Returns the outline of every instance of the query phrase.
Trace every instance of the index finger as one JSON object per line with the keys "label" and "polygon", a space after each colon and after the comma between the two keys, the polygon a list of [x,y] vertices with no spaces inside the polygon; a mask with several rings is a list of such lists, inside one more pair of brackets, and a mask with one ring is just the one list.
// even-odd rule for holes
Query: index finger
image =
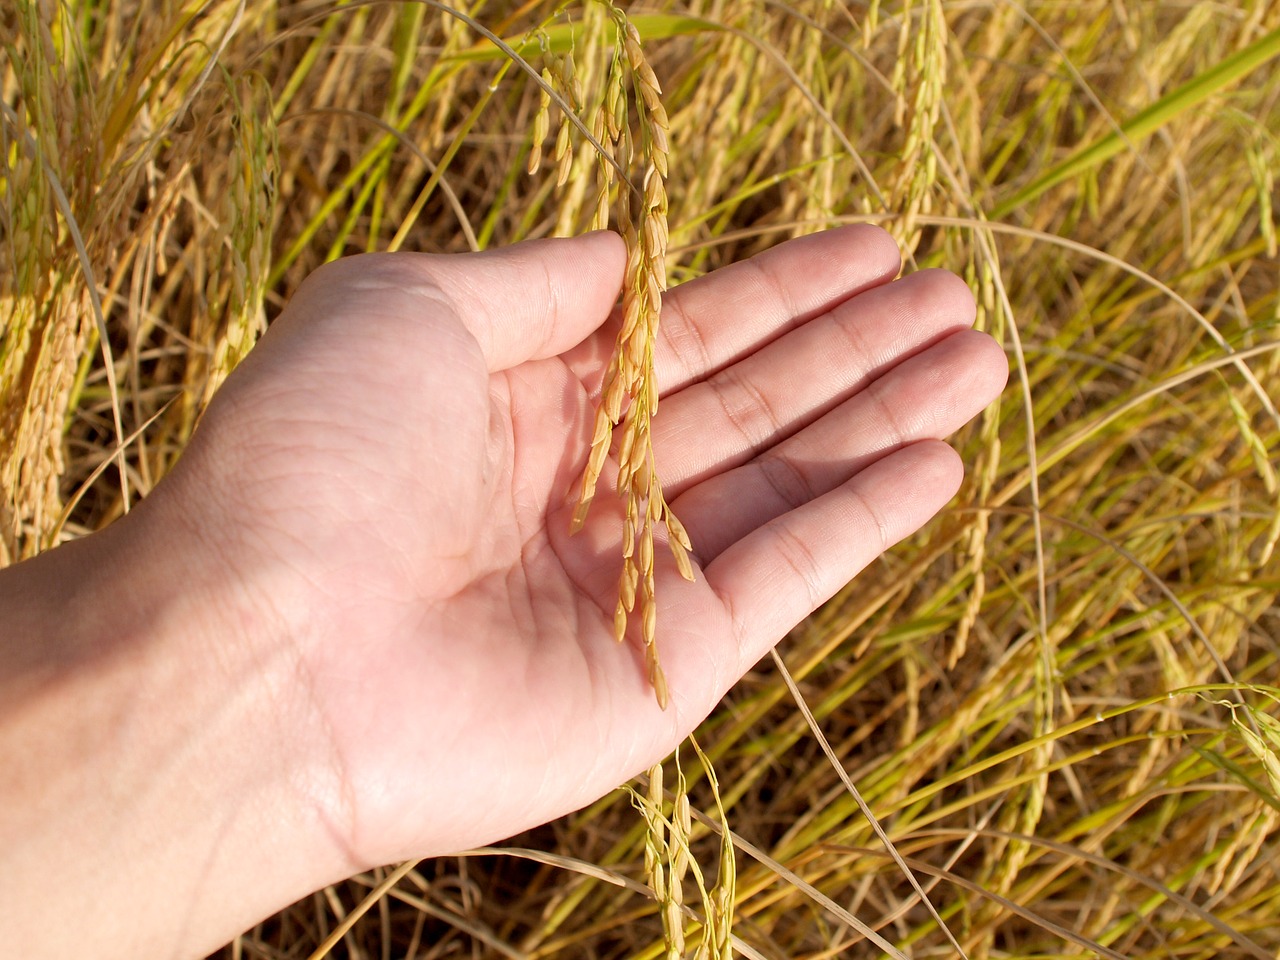
{"label": "index finger", "polygon": [[900,270],[901,256],[896,241],[884,230],[871,224],[855,224],[794,239],[672,289],[665,298],[654,359],[661,394],[677,391],[726,367],[865,290],[891,281]]}
{"label": "index finger", "polygon": [[[887,232],[870,224],[855,224],[787,241],[752,257],[672,288],[665,296],[654,356],[660,395],[675,392],[730,365],[861,292],[894,279],[902,264],[897,244]],[[613,349],[620,318],[617,311],[601,332],[564,357],[573,371],[594,394],[599,388],[599,374]]]}

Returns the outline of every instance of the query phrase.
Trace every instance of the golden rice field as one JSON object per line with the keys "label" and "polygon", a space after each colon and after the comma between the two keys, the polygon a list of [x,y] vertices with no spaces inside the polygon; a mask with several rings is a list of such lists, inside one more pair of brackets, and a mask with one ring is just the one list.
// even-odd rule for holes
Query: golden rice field
{"label": "golden rice field", "polygon": [[[0,564],[102,528],[150,491],[180,455],[204,404],[312,268],[343,254],[375,250],[461,251],[586,230],[607,219],[676,284],[799,234],[854,220],[881,223],[900,241],[908,270],[941,265],[964,275],[979,298],[979,324],[1006,346],[1012,373],[1005,396],[956,439],[969,472],[960,496],[934,523],[864,572],[745,678],[699,731],[733,837],[733,874],[721,854],[717,806],[700,762],[684,749],[692,859],[733,913],[731,948],[745,958],[1051,958],[1276,958],[1280,951],[1280,476],[1280,287],[1274,170],[1280,165],[1280,5],[1272,0],[792,0],[688,0],[684,5],[478,0],[450,8],[433,0],[18,0],[0,13]],[[715,951],[691,876],[676,931],[647,886],[646,840],[680,818],[671,798],[638,784],[503,847],[363,874],[294,905],[225,948],[224,958],[655,958]],[[625,186],[662,152],[666,195],[637,209]],[[617,91],[631,27],[654,82]],[[637,130],[628,154],[608,128],[621,99]],[[660,214],[662,248],[643,224]]]}

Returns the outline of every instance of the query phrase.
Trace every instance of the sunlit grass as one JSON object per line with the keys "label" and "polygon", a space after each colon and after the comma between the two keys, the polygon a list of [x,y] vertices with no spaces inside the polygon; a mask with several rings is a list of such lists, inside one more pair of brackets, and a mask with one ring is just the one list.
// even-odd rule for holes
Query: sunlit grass
{"label": "sunlit grass", "polygon": [[[1280,947],[1280,759],[1276,613],[1280,418],[1271,395],[1280,364],[1274,170],[1280,162],[1280,7],[1268,2],[837,3],[698,0],[631,10],[661,84],[670,126],[668,276],[682,281],[799,233],[864,218],[897,235],[911,265],[951,267],[974,285],[983,326],[1007,345],[1014,373],[1005,396],[957,439],[969,469],[963,493],[933,525],[874,565],[782,644],[779,658],[808,708],[799,709],[780,666],[763,661],[700,730],[737,843],[734,935],[741,953],[769,957],[884,956],[868,929],[905,957],[955,956],[947,934],[874,832],[811,728],[807,713],[950,932],[970,957],[1274,958]],[[526,173],[541,92],[527,70],[462,20],[423,3],[220,1],[177,8],[115,0],[48,5],[22,0],[0,11],[4,113],[0,131],[0,557],[11,561],[105,525],[151,488],[180,454],[200,408],[309,270],[339,254],[394,248],[457,251],[588,229],[596,210],[594,148],[576,131],[570,179],[557,190],[555,162]],[[407,866],[383,892],[379,873],[325,891],[246,934],[227,957],[305,956],[334,932],[335,956],[663,956],[660,907],[643,893],[646,823],[623,790],[500,851]],[[574,53],[590,103],[609,39],[581,5],[531,3],[474,3],[463,12],[512,47],[537,75],[547,53]],[[685,762],[693,802],[692,851],[710,881],[720,857],[715,808],[698,764]],[[337,925],[378,888],[349,930]]]}

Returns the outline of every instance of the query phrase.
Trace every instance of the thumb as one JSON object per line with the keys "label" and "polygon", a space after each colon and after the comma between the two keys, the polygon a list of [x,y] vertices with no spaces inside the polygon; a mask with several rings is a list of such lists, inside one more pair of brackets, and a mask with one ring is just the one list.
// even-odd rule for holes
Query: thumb
{"label": "thumb", "polygon": [[525,361],[556,356],[583,340],[607,318],[620,291],[626,258],[625,244],[615,232],[600,231],[573,238],[535,240],[480,253],[455,255],[417,255],[430,281],[452,302],[458,316],[481,347],[491,372],[507,369]]}

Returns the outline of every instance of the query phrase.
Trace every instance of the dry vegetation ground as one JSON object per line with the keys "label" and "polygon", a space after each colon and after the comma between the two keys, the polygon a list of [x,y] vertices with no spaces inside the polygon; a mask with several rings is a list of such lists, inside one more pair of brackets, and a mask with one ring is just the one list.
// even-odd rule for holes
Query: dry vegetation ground
{"label": "dry vegetation ground", "polygon": [[[1280,5],[1271,0],[1222,2],[897,0],[868,4],[803,0],[658,0],[629,10],[663,90],[669,152],[666,273],[677,283],[798,233],[857,218],[884,223],[900,240],[912,266],[943,265],[964,273],[980,296],[980,323],[1007,346],[1014,374],[1004,399],[959,438],[970,478],[947,513],[853,582],[742,683],[701,730],[738,843],[735,934],[742,954],[772,958],[882,957],[862,931],[877,930],[901,957],[955,956],[955,949],[872,830],[816,735],[818,729],[969,957],[1275,958],[1280,950],[1280,704],[1277,683],[1277,384],[1280,307],[1272,172],[1280,159]],[[557,151],[559,108],[552,104],[542,169],[527,173],[543,92],[523,67],[438,3],[379,0],[18,0],[0,13],[0,563],[106,525],[153,486],[180,453],[203,403],[310,269],[342,253],[398,247],[449,252],[588,228],[598,207],[597,155],[576,127]],[[384,896],[367,897],[388,873],[360,877],[292,907],[227,948],[227,958],[306,957],[333,932],[335,957],[660,957],[667,948],[658,906],[642,892],[646,824],[624,791],[516,843],[525,848],[404,866]],[[565,90],[563,55],[572,51],[588,130],[616,43],[612,18],[599,3],[475,0],[464,10]],[[694,815],[693,853],[714,878],[718,840]],[[686,763],[694,810],[715,814],[699,765]]]}

